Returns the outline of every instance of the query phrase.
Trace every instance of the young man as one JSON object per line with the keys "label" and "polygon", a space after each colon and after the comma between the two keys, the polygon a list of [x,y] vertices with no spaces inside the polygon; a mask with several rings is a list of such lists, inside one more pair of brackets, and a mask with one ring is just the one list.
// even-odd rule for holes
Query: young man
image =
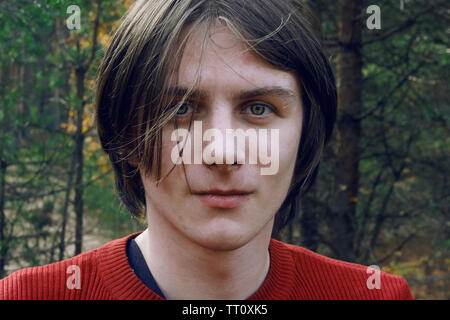
{"label": "young man", "polygon": [[[297,209],[296,201],[308,188],[316,174],[321,153],[331,134],[336,114],[336,91],[330,66],[304,19],[302,7],[296,1],[196,0],[150,0],[136,2],[127,14],[113,38],[99,71],[97,94],[97,123],[102,146],[109,155],[115,171],[117,191],[126,207],[135,215],[146,215],[149,227],[143,232],[110,242],[97,249],[58,263],[19,271],[0,281],[0,299],[412,299],[409,289],[403,277],[369,271],[367,267],[324,257],[300,247],[286,244],[271,238],[274,228],[282,228]],[[379,276],[373,284],[371,276]]]}

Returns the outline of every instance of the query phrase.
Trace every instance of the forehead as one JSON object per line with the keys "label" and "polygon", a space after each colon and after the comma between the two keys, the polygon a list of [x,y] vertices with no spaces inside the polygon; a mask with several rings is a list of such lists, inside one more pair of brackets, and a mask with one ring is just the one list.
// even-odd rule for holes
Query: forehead
{"label": "forehead", "polygon": [[298,95],[299,87],[298,80],[293,73],[276,68],[265,61],[253,51],[242,41],[232,33],[228,27],[217,24],[207,32],[206,26],[201,26],[192,31],[187,40],[178,70],[178,85],[187,88],[194,86],[208,92],[230,92],[247,88],[251,89],[259,87],[277,86],[290,89]]}

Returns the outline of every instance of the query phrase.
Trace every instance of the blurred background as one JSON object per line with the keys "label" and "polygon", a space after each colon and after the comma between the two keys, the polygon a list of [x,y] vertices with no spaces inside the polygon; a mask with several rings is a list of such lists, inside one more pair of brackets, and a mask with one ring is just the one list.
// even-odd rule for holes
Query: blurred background
{"label": "blurred background", "polygon": [[[394,0],[382,1],[320,0],[305,1],[303,7],[320,39],[334,68],[338,86],[339,112],[333,139],[325,151],[316,184],[302,201],[298,216],[276,237],[331,257],[367,265],[376,265],[385,271],[405,277],[416,299],[450,299],[449,178],[450,174],[449,97],[449,23],[450,3],[446,0]],[[21,268],[55,262],[97,247],[111,240],[145,228],[145,222],[131,218],[116,196],[112,171],[107,156],[102,153],[94,124],[94,95],[95,73],[109,40],[121,17],[133,1],[99,0],[92,1],[76,0],[0,0],[0,279]]]}

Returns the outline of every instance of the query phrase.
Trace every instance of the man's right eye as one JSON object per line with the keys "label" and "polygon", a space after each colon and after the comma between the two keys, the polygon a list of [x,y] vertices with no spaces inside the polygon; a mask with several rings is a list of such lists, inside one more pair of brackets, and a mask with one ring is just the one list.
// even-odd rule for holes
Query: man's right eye
{"label": "man's right eye", "polygon": [[179,115],[184,115],[189,114],[187,113],[191,110],[188,108],[193,108],[187,104],[182,104],[184,105],[181,105],[178,109],[176,114]]}
{"label": "man's right eye", "polygon": [[186,102],[180,105],[179,103],[172,104],[171,106],[167,107],[166,112],[171,113],[176,109],[176,111],[175,116],[182,117],[182,116],[186,116],[196,111],[194,106],[190,103]]}

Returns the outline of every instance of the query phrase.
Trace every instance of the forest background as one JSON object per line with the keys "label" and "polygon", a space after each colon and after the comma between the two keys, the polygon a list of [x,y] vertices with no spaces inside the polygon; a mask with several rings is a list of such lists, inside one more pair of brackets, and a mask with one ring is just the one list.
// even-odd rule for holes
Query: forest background
{"label": "forest background", "polygon": [[[449,24],[450,2],[443,0],[391,0],[379,1],[347,0],[305,1],[305,6],[311,14],[313,27],[320,37],[335,71],[338,86],[339,114],[333,139],[325,151],[316,184],[301,202],[298,217],[276,237],[331,257],[378,267],[385,271],[405,277],[416,299],[450,299],[450,259],[449,218],[449,84]],[[143,222],[132,218],[120,204],[114,190],[114,178],[108,158],[101,150],[94,123],[94,88],[96,71],[113,32],[132,1],[100,0],[20,0],[10,1],[0,0],[0,278],[24,267],[46,264],[64,259],[144,228]],[[71,5],[79,6],[80,29],[75,22]]]}

